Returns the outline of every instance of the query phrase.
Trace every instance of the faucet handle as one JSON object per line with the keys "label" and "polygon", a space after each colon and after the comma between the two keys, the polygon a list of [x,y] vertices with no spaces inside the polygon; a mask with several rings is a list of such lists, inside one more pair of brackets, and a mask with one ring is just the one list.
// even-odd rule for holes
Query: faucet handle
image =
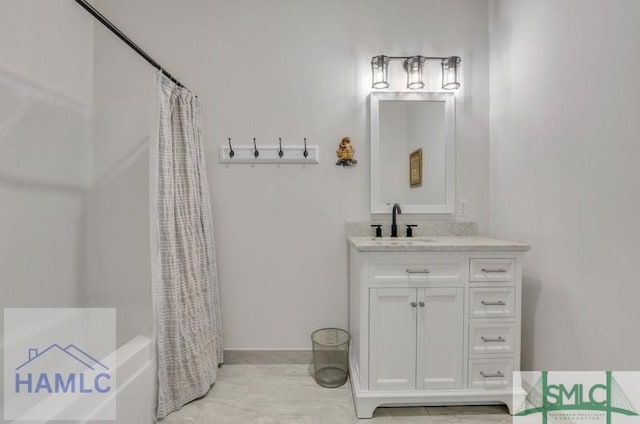
{"label": "faucet handle", "polygon": [[371,227],[376,227],[376,233],[375,237],[382,237],[382,233],[381,224],[373,224],[375,225],[371,225]]}
{"label": "faucet handle", "polygon": [[417,227],[417,225],[413,224],[407,224],[406,227],[406,237],[413,237],[413,227]]}

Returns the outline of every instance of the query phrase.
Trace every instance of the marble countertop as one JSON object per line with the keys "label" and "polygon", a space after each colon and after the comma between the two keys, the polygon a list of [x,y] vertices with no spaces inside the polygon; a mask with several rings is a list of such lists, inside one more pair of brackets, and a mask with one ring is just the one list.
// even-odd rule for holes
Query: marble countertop
{"label": "marble countertop", "polygon": [[410,238],[403,237],[393,238],[387,237],[377,238],[370,236],[350,236],[347,241],[359,251],[446,251],[526,251],[530,250],[530,246],[523,243],[496,239],[478,236],[422,236]]}

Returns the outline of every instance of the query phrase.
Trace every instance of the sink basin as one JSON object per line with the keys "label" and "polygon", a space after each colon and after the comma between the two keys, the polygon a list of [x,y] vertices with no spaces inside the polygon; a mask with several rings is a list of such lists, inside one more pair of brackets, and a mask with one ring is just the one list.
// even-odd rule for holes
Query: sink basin
{"label": "sink basin", "polygon": [[433,243],[439,241],[433,238],[425,237],[399,237],[395,238],[389,237],[381,237],[383,238],[372,237],[372,239],[376,244],[381,245],[404,246],[417,245],[427,243]]}

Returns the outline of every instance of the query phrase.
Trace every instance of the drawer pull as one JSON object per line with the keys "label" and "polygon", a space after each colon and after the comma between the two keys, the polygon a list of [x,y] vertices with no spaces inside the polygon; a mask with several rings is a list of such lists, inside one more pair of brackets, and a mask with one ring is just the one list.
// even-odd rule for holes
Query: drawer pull
{"label": "drawer pull", "polygon": [[481,304],[485,306],[506,306],[506,302],[502,301],[490,302],[486,301],[482,300],[484,301],[481,301]]}
{"label": "drawer pull", "polygon": [[497,371],[496,373],[486,373],[483,371],[480,372],[480,373],[483,378],[501,378],[505,376],[501,371]]}
{"label": "drawer pull", "polygon": [[482,341],[485,342],[504,342],[507,340],[501,336],[500,336],[496,338],[489,338],[482,336],[481,337]]}
{"label": "drawer pull", "polygon": [[429,274],[431,270],[427,269],[417,270],[410,269],[406,269],[406,272],[409,274]]}
{"label": "drawer pull", "polygon": [[499,268],[497,269],[483,268],[480,270],[484,273],[505,273],[508,271],[505,269]]}

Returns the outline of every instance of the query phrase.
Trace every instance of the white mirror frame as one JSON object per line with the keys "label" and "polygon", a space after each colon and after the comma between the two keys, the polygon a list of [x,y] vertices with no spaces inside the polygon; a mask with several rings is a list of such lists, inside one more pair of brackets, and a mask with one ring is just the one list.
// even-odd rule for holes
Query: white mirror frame
{"label": "white mirror frame", "polygon": [[403,214],[455,214],[455,179],[456,175],[455,144],[455,97],[453,93],[425,92],[371,92],[370,97],[370,150],[371,154],[370,183],[370,209],[372,214],[391,213],[392,204],[383,203],[380,199],[380,176],[378,171],[380,167],[380,126],[379,105],[380,101],[429,101],[444,102],[445,108],[445,204],[401,204]]}

